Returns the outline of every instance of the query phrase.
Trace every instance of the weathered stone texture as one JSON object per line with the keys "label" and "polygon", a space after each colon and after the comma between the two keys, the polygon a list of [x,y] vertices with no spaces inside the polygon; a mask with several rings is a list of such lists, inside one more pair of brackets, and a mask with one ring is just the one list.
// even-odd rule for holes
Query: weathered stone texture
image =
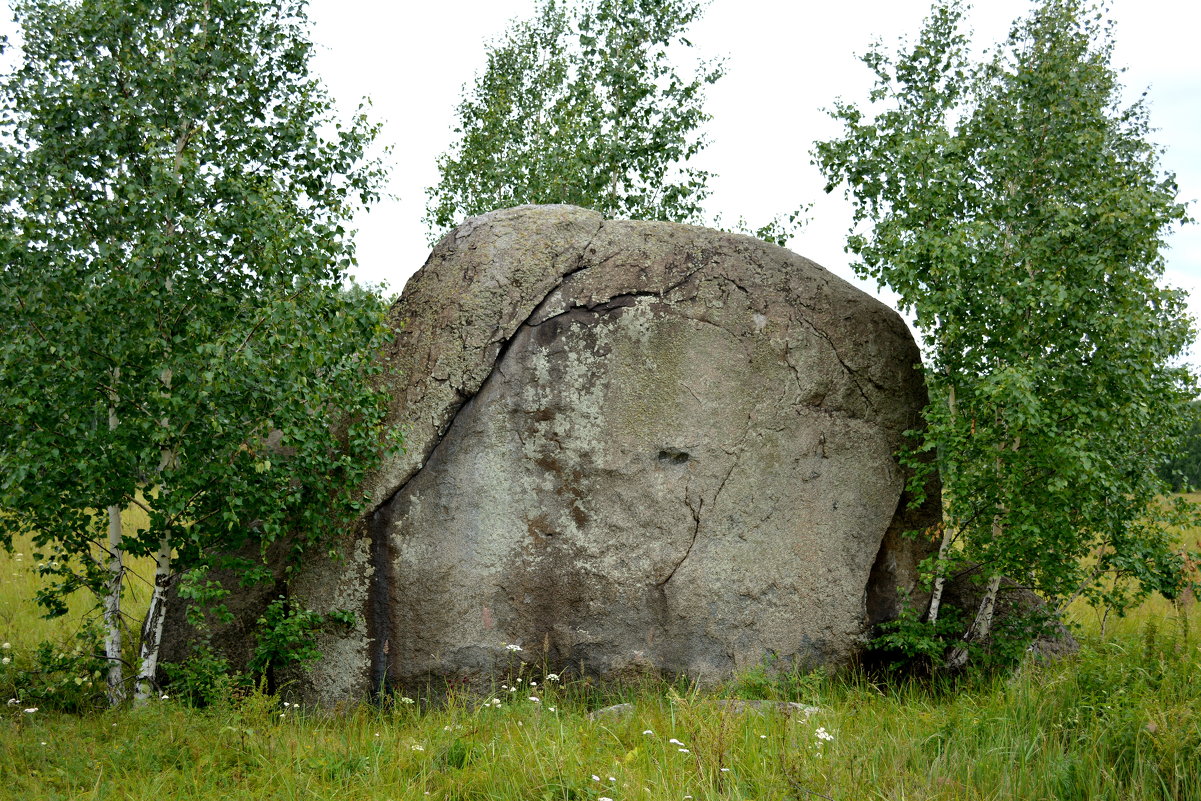
{"label": "weathered stone texture", "polygon": [[327,658],[302,679],[307,695],[327,705],[384,685],[410,693],[447,681],[484,684],[513,663],[509,643],[553,670],[579,670],[610,678],[650,670],[714,679],[769,658],[812,665],[845,663],[870,623],[895,614],[898,587],[910,591],[929,542],[899,536],[938,519],[937,486],[922,510],[905,511],[904,474],[895,457],[905,430],[916,427],[926,398],[913,339],[897,313],[800,256],[751,238],[675,224],[611,221],[575,207],[514,208],[473,219],[441,242],[391,312],[399,333],[387,357],[395,378],[392,421],[407,428],[407,451],[375,475],[370,488],[378,507],[353,560],[315,570],[293,591],[317,607],[350,600],[364,610],[366,630],[324,642]]}

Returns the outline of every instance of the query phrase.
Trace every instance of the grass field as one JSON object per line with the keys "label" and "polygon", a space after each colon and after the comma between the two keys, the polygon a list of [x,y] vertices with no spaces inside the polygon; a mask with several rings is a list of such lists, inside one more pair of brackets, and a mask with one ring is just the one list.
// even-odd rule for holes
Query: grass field
{"label": "grass field", "polygon": [[[753,673],[715,692],[698,693],[681,686],[658,685],[603,691],[577,683],[560,685],[529,666],[496,688],[495,703],[460,698],[434,710],[403,702],[385,709],[363,706],[334,717],[287,706],[276,698],[253,692],[198,711],[168,697],[139,710],[72,715],[17,703],[0,708],[0,799],[147,799],[498,799],[598,801],[740,799],[1201,799],[1201,617],[1195,604],[1175,605],[1158,598],[1124,619],[1108,618],[1102,637],[1099,613],[1084,606],[1074,609],[1083,645],[1080,655],[1052,664],[1026,664],[1015,675],[975,679],[953,693],[926,686],[885,687],[858,676],[794,675],[774,679]],[[26,663],[39,642],[50,637],[67,655],[83,604],[63,621],[41,621],[29,600],[36,585],[29,554],[0,554],[0,641],[8,643],[0,673]],[[731,697],[797,701],[819,708],[809,716],[769,708],[739,711],[718,701]],[[89,678],[67,676],[62,693],[85,688]],[[625,712],[591,716],[597,708],[623,702],[631,705]]]}

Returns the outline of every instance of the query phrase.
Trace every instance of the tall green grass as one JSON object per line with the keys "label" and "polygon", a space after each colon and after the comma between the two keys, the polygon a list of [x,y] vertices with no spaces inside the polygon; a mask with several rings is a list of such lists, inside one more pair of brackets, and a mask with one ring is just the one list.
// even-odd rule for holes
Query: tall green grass
{"label": "tall green grass", "polygon": [[[199,711],[168,697],[139,710],[70,715],[9,705],[0,708],[0,798],[9,799],[364,799],[569,799],[573,801],[689,799],[1201,799],[1201,652],[1196,605],[1155,600],[1122,619],[1109,616],[1102,637],[1099,614],[1086,607],[1075,607],[1083,648],[1078,656],[1049,664],[1027,663],[1014,675],[972,678],[959,687],[919,684],[886,686],[857,675],[751,673],[713,692],[668,684],[604,690],[581,683],[556,684],[530,664],[495,688],[496,704],[462,696],[434,709],[400,700],[387,708],[358,707],[333,716],[286,705],[280,698],[252,692]],[[34,585],[27,552],[21,559],[0,555],[0,634],[14,658],[65,630],[38,620],[27,600]],[[819,708],[812,716],[771,706],[755,711],[718,703],[729,696],[796,701]],[[621,702],[630,707],[596,716],[595,709]]]}

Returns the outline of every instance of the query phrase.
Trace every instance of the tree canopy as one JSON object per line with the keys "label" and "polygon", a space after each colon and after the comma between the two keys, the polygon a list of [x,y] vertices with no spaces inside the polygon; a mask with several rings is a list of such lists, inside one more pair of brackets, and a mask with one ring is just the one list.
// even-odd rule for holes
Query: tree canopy
{"label": "tree canopy", "polygon": [[702,12],[702,4],[693,0],[587,0],[578,5],[556,0],[542,0],[533,18],[513,24],[487,51],[487,66],[457,107],[456,143],[438,160],[439,184],[429,189],[426,221],[435,239],[463,218],[506,207],[531,203],[567,203],[594,209],[610,217],[699,222],[710,173],[687,165],[706,143],[698,131],[709,118],[703,109],[704,89],[723,75],[721,63],[698,63],[692,74],[683,74],[671,63],[672,50],[692,46],[684,34]]}
{"label": "tree canopy", "polygon": [[[104,602],[111,701],[125,697],[124,662],[136,662],[139,698],[152,692],[167,589],[185,572],[194,577],[234,552],[253,554],[286,535],[297,549],[321,542],[353,516],[359,478],[382,446],[380,398],[368,380],[382,334],[382,302],[373,292],[344,285],[355,251],[345,226],[356,208],[374,201],[384,171],[365,153],[377,130],[364,114],[338,125],[329,98],[307,66],[312,52],[303,0],[20,0],[12,5],[22,34],[13,69],[0,78],[0,414],[0,541],[27,530],[42,553],[42,570],[56,582],[42,598],[51,613],[63,612],[62,593],[86,587]],[[121,589],[130,555],[155,555],[154,591],[136,659],[123,657]],[[121,509],[142,506],[149,522],[133,529],[122,525]]]}
{"label": "tree canopy", "polygon": [[[838,102],[830,113],[844,125],[841,137],[817,143],[814,158],[829,180],[828,192],[844,185],[855,210],[848,248],[860,258],[856,270],[893,288],[926,340],[926,377],[932,395],[920,451],[936,455],[944,489],[946,524],[928,621],[936,621],[941,580],[953,562],[980,562],[990,585],[966,638],[982,637],[988,630],[1001,575],[1008,575],[1060,605],[1083,593],[1121,607],[1133,592],[1175,593],[1182,583],[1181,558],[1165,525],[1172,510],[1158,500],[1165,486],[1156,473],[1191,422],[1188,404],[1198,387],[1180,357],[1193,336],[1181,292],[1162,287],[1164,234],[1188,219],[1171,174],[1160,168],[1160,152],[1150,141],[1145,99],[1124,106],[1112,61],[1113,33],[1097,9],[1080,0],[1044,0],[983,63],[972,62],[959,0],[936,4],[918,37],[894,54],[877,44],[862,58],[876,78],[866,104]],[[967,655],[961,646],[949,658],[960,665]]]}

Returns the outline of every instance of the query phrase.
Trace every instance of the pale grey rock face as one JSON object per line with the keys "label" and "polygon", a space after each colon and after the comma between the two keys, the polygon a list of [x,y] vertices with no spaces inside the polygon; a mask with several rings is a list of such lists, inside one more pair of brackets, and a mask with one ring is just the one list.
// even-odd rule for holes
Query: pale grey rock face
{"label": "pale grey rock face", "polygon": [[895,615],[899,589],[916,594],[916,563],[931,551],[930,541],[900,536],[938,520],[937,486],[925,507],[906,511],[905,473],[895,458],[905,430],[917,427],[926,398],[913,337],[896,313],[801,256],[747,237],[665,223],[605,221],[591,211],[561,206],[512,208],[473,219],[441,242],[391,312],[400,333],[387,358],[394,375],[392,421],[408,431],[407,450],[379,471],[369,486],[378,508],[348,563],[317,568],[294,590],[314,607],[355,596],[362,603],[366,629],[322,643],[327,657],[302,679],[305,694],[326,705],[384,686],[410,694],[452,683],[483,687],[523,659],[560,673],[576,671],[611,678],[646,672],[683,673],[707,682],[770,659],[778,665],[839,665],[851,659],[870,623]]}

